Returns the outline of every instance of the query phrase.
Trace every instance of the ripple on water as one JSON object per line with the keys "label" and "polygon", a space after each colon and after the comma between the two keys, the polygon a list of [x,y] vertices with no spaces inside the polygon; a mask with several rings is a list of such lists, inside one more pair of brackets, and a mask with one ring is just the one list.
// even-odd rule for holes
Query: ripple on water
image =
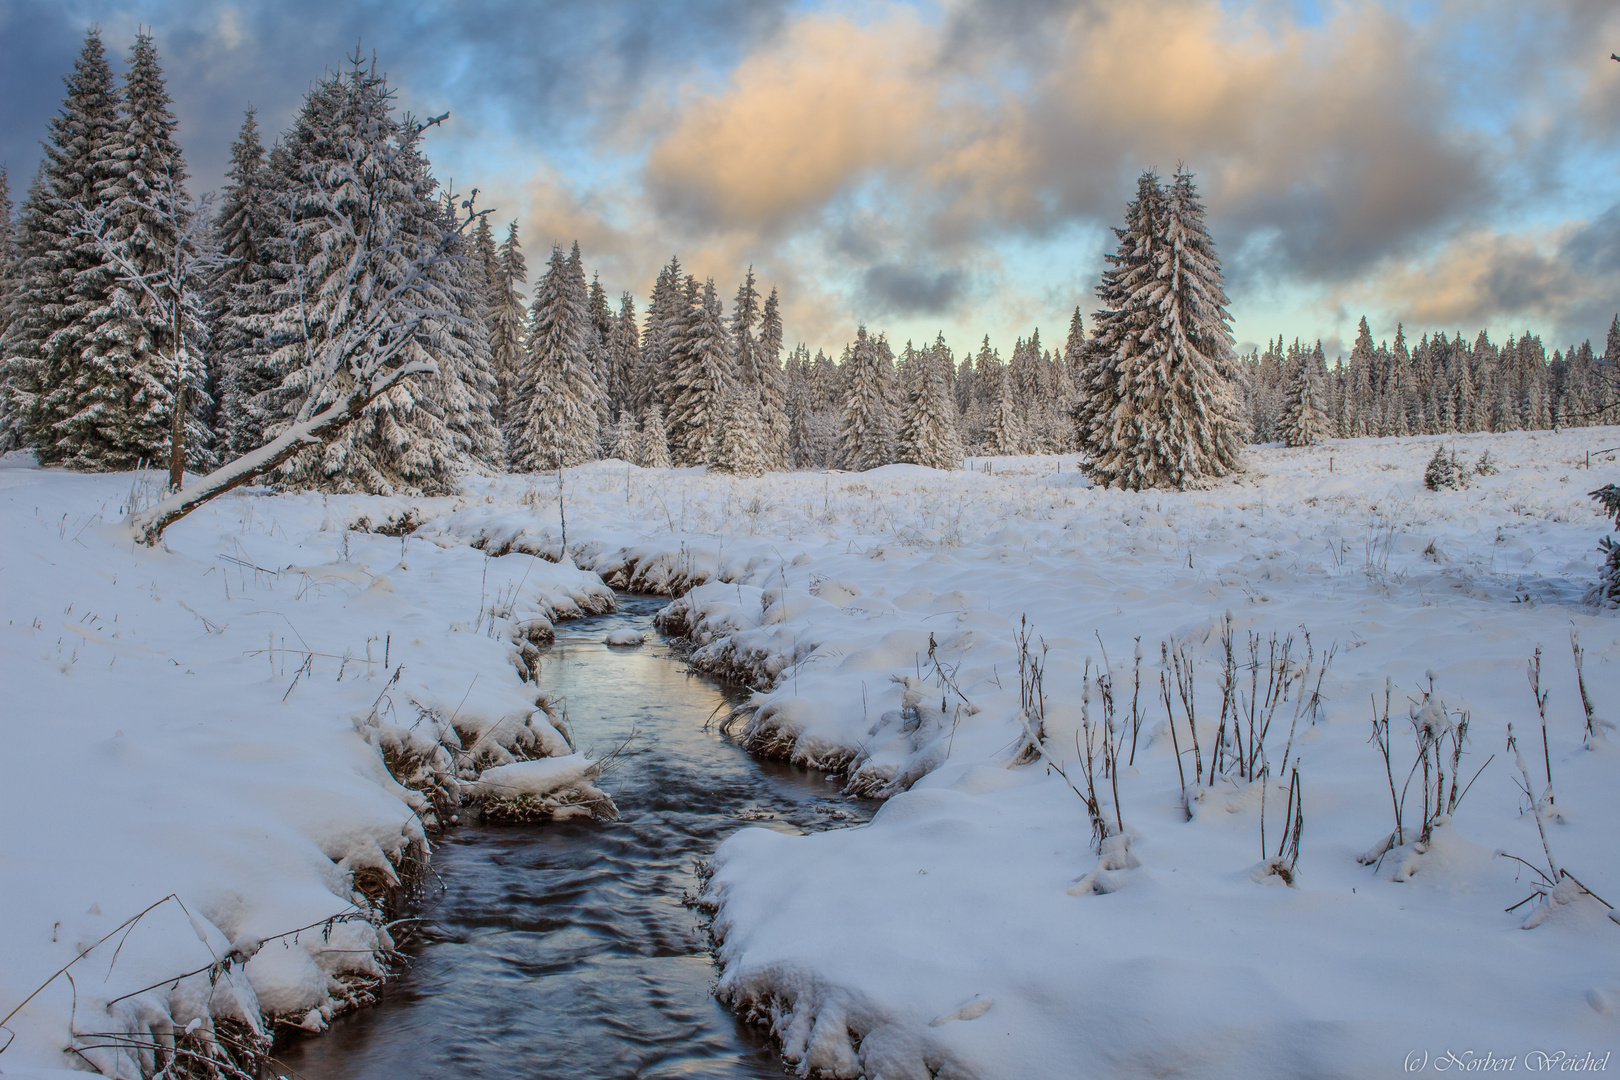
{"label": "ripple on water", "polygon": [[[787,1074],[764,1034],[739,1022],[711,995],[717,973],[709,954],[706,922],[680,899],[699,888],[695,865],[736,829],[756,825],[796,832],[849,823],[826,811],[835,807],[864,820],[872,807],[839,800],[836,785],[817,774],[752,759],[705,722],[747,693],[688,671],[650,624],[661,600],[621,596],[619,612],[566,625],[541,660],[540,684],[566,701],[570,725],[581,748],[603,754],[640,729],[619,763],[601,782],[621,809],[619,822],[462,827],[437,845],[433,867],[444,884],[410,913],[424,918],[407,971],[383,989],[378,1005],[338,1020],[325,1036],[301,1040],[281,1054],[286,1065],[311,1080],[378,1080],[438,1076],[613,1078],[780,1077]],[[646,635],[640,648],[604,647],[604,639],[622,630]]]}

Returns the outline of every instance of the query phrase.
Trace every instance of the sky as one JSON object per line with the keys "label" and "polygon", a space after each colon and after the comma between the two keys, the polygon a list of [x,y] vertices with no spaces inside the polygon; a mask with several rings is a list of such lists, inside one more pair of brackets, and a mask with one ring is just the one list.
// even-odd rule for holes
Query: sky
{"label": "sky", "polygon": [[672,257],[730,297],[747,268],[782,295],[786,340],[837,353],[862,323],[899,346],[943,334],[959,356],[987,335],[1003,356],[1038,327],[1044,344],[1060,348],[1076,306],[1089,322],[1105,254],[1142,170],[1195,173],[1225,271],[1239,348],[1278,337],[1322,340],[1329,356],[1346,351],[1364,314],[1378,339],[1437,331],[1541,334],[1550,349],[1604,336],[1620,304],[1620,62],[1620,5],[1610,0],[957,0],[859,4],[779,0],[547,3],[517,0],[0,0],[0,157],[20,201],[86,29],[96,26],[121,67],[139,27],[152,31],[167,75],[195,193],[218,188],[245,109],[253,105],[267,133],[285,129],[311,85],[357,50],[387,74],[403,110],[451,117],[427,142],[437,176],[517,226],[532,270],[541,270],[550,244],[577,241],[612,297],[628,289],[642,310],[658,269]]}

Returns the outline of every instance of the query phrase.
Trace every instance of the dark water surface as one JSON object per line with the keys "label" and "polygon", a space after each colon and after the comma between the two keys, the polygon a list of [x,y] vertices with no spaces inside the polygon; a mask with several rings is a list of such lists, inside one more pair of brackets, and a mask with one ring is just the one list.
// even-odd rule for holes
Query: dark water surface
{"label": "dark water surface", "polygon": [[[681,901],[700,887],[694,869],[729,833],[754,823],[797,833],[866,819],[872,807],[842,799],[823,775],[751,758],[704,722],[746,692],[688,671],[650,624],[663,600],[621,596],[619,612],[560,625],[556,643],[543,657],[539,684],[564,700],[576,743],[589,752],[604,755],[639,728],[620,763],[598,783],[615,798],[622,820],[517,826],[464,826],[437,844],[432,866],[442,880],[410,914],[426,919],[410,948],[410,969],[383,988],[378,1005],[338,1020],[325,1035],[303,1040],[280,1054],[284,1064],[310,1080],[398,1080],[411,1077],[568,1078],[780,1077],[786,1074],[772,1045],[757,1030],[739,1022],[711,994],[718,973],[710,957],[704,918]],[[626,628],[645,631],[646,643],[633,649],[603,645],[607,633]]]}

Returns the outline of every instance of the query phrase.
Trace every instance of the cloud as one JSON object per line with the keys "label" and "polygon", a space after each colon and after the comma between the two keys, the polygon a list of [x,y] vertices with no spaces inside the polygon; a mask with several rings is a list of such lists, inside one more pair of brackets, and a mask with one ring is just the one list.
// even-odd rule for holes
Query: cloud
{"label": "cloud", "polygon": [[869,268],[862,276],[864,298],[873,313],[905,316],[918,315],[939,315],[951,311],[964,293],[965,275],[959,268],[930,272],[914,266],[886,263]]}
{"label": "cloud", "polygon": [[1394,261],[1366,282],[1343,290],[1339,301],[1385,312],[1409,325],[1468,330],[1486,326],[1522,331],[1528,329],[1552,335],[1549,345],[1589,337],[1603,330],[1620,303],[1620,207],[1620,203],[1592,220],[1573,222],[1549,229],[1503,232],[1485,228],[1463,230],[1428,257],[1403,263]]}
{"label": "cloud", "polygon": [[486,189],[481,203],[521,217],[532,257],[576,237],[610,289],[645,290],[673,251],[692,272],[734,284],[747,266],[782,287],[789,338],[842,342],[858,318],[889,319],[895,336],[1007,337],[1041,326],[1054,340],[1077,302],[1090,314],[1090,289],[1140,169],[1184,164],[1198,175],[1244,334],[1336,338],[1366,305],[1409,308],[1408,322],[1514,319],[1572,328],[1596,311],[1617,274],[1607,208],[1620,197],[1614,138],[1620,131],[1620,66],[1605,58],[1620,32],[1613,0],[1442,0],[1418,6],[1351,0],[1313,6],[1308,19],[1294,0],[950,0],[939,7],[746,0],[538,5],[522,0],[364,0],[338,5],[326,0],[0,0],[0,143],[16,190],[23,188],[86,24],[100,21],[111,53],[120,58],[138,22],[155,28],[197,190],[217,184],[243,109],[251,100],[270,133],[285,127],[310,83],[355,46],[376,51],[404,107],[453,113],[428,146],[440,175]]}
{"label": "cloud", "polygon": [[703,228],[743,227],[772,232],[813,214],[870,172],[907,168],[920,158],[934,120],[934,95],[927,79],[907,64],[908,45],[915,45],[925,30],[908,15],[895,14],[875,25],[859,26],[847,18],[802,17],[770,47],[744,58],[720,93],[688,95],[673,127],[652,146],[644,173],[649,192],[659,210]]}
{"label": "cloud", "polygon": [[452,5],[430,0],[277,0],[273,2],[190,0],[0,0],[0,87],[7,89],[7,111],[0,118],[0,146],[23,148],[31,172],[48,117],[61,105],[61,82],[89,24],[100,24],[109,53],[120,58],[139,25],[153,29],[164,64],[189,159],[205,187],[217,183],[244,109],[252,102],[268,130],[278,131],[291,119],[309,85],[356,48],[375,54],[408,106],[443,111],[507,135],[550,146],[563,138],[591,144],[650,87],[675,79],[695,67],[727,68],[780,27],[787,0],[687,0],[679,4],[646,4],[623,0],[584,4],[536,4],[521,0],[466,0]]}
{"label": "cloud", "polygon": [[1212,0],[1149,0],[1128,5],[1076,5],[1053,31],[1063,42],[1029,94],[1009,104],[999,141],[1015,148],[976,159],[1024,166],[999,171],[1004,193],[997,202],[979,204],[1006,216],[1006,226],[1040,229],[1076,217],[1117,215],[1125,176],[1149,165],[1168,171],[1180,161],[1196,172],[1230,251],[1256,230],[1271,233],[1270,255],[1280,271],[1331,279],[1352,274],[1397,246],[1419,245],[1435,229],[1478,204],[1489,188],[1477,139],[1450,123],[1442,84],[1430,77],[1425,34],[1374,4],[1345,9],[1318,28],[1263,25]]}
{"label": "cloud", "polygon": [[[849,305],[875,299],[888,314],[941,313],[953,304],[982,299],[939,270],[896,274],[900,250],[935,265],[954,265],[1012,237],[1041,238],[1070,225],[1116,222],[1138,169],[1185,164],[1199,174],[1215,230],[1239,283],[1300,279],[1330,286],[1353,280],[1393,253],[1419,252],[1494,197],[1490,163],[1478,134],[1454,121],[1446,80],[1430,60],[1441,36],[1372,4],[1345,5],[1319,25],[1301,28],[1211,0],[1146,0],[1128,5],[1024,0],[1016,4],[959,4],[939,26],[895,10],[865,22],[811,13],[797,18],[738,65],[724,86],[688,91],[648,154],[643,179],[653,211],[667,227],[692,237],[742,233],[765,239],[819,232],[832,255],[848,256]],[[884,222],[881,242],[850,224],[875,208]]]}

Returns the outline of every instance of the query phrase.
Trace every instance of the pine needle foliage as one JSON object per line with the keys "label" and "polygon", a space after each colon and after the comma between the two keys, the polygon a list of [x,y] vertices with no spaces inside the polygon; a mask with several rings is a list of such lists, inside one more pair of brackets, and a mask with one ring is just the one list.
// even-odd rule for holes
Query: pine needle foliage
{"label": "pine needle foliage", "polygon": [[589,349],[588,313],[569,258],[555,245],[545,274],[540,281],[530,313],[527,347],[527,364],[519,394],[520,418],[515,439],[514,466],[522,471],[545,471],[579,464],[594,458],[598,432],[597,400],[600,394]]}
{"label": "pine needle foliage", "polygon": [[1191,175],[1180,170],[1167,191],[1151,171],[1140,177],[1137,197],[1127,210],[1125,228],[1115,230],[1120,242],[1097,293],[1104,306],[1094,320],[1097,355],[1088,370],[1088,395],[1081,413],[1083,449],[1089,454],[1088,470],[1101,484],[1132,489],[1196,486],[1239,469],[1238,453],[1245,434],[1232,381],[1232,341],[1221,270]]}

